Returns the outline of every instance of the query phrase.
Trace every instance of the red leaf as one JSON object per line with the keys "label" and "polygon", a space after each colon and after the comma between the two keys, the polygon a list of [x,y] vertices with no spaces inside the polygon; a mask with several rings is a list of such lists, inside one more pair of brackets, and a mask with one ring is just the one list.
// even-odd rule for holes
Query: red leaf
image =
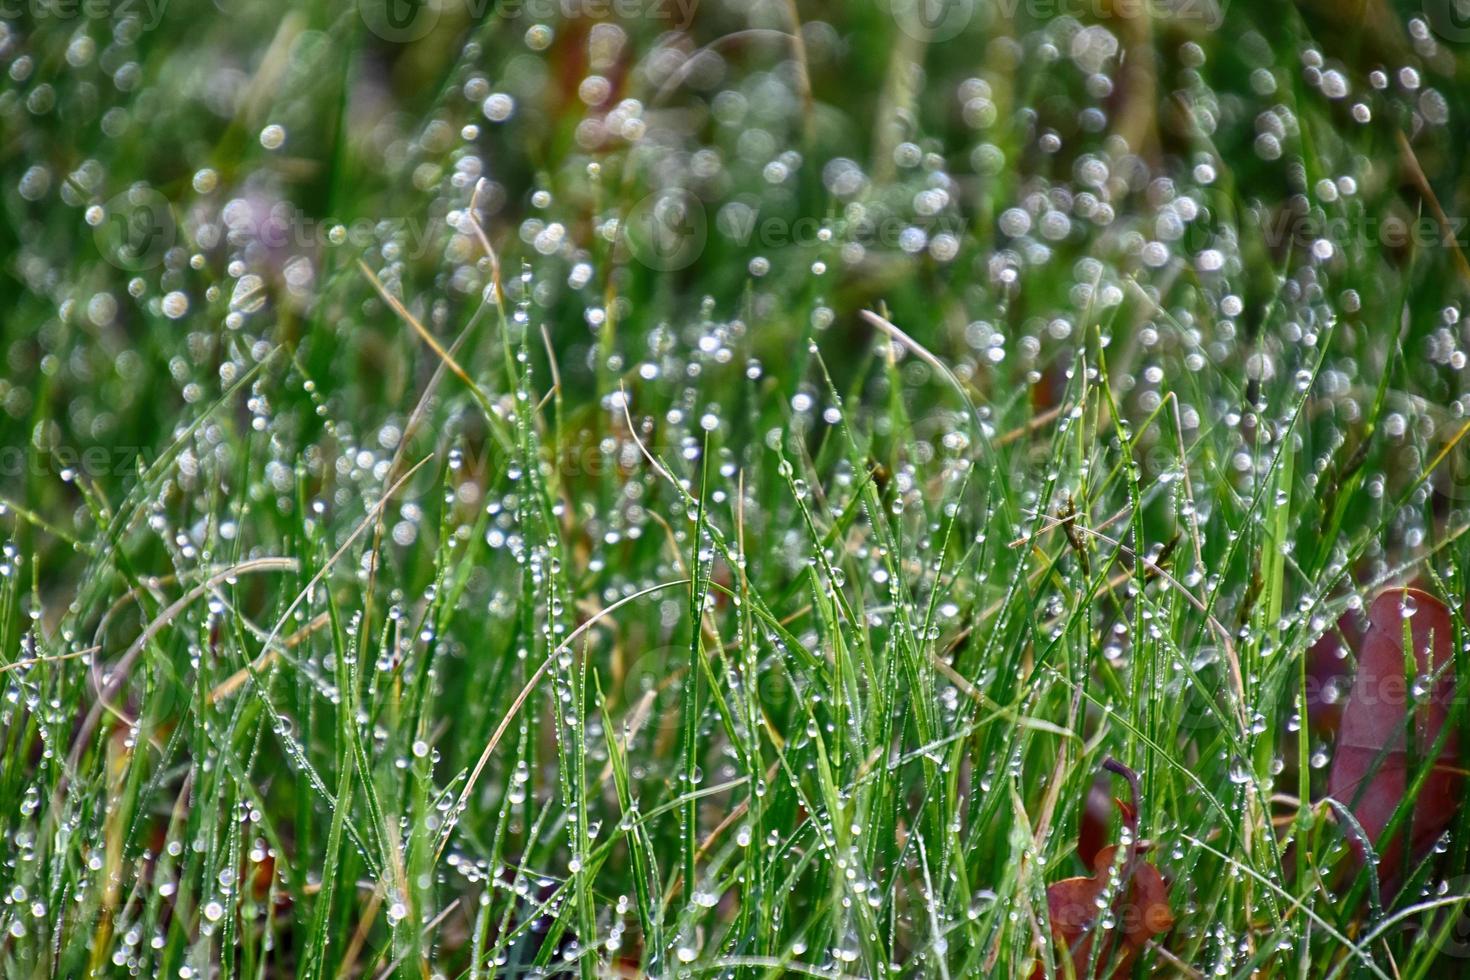
{"label": "red leaf", "polygon": [[[1118,846],[1109,846],[1097,851],[1090,862],[1094,875],[1060,880],[1047,888],[1048,911],[1056,955],[1060,957],[1065,949],[1071,958],[1073,973],[1080,980],[1096,976],[1127,977],[1138,954],[1152,936],[1167,932],[1174,924],[1167,884],[1158,870],[1142,858],[1148,846],[1134,842],[1127,857],[1118,862]],[[1104,766],[1128,779],[1132,793],[1132,802],[1116,801],[1133,836],[1137,837],[1138,785],[1136,774],[1110,758]],[[1099,901],[1106,903],[1110,893],[1113,901],[1106,907],[1114,921],[1111,928],[1102,928]],[[1101,942],[1096,958],[1096,973],[1089,973],[1095,940]],[[1040,980],[1045,976],[1043,964],[1037,963],[1031,980]],[[1118,876],[1115,883],[1111,880],[1115,865]],[[1064,965],[1060,967],[1057,975],[1066,975]]]}
{"label": "red leaf", "polygon": [[[1440,672],[1414,714],[1416,768],[1422,766],[1445,724],[1454,690],[1453,629],[1450,611],[1436,597],[1415,588],[1386,590],[1370,605],[1368,629],[1359,647],[1358,672],[1342,715],[1340,735],[1329,778],[1328,794],[1349,808],[1378,852],[1380,882],[1392,882],[1402,864],[1403,832],[1384,840],[1384,830],[1416,774],[1408,771],[1410,758],[1405,737],[1412,690]],[[1409,835],[1411,852],[1422,853],[1448,828],[1461,802],[1462,774],[1458,767],[1457,740],[1452,730],[1414,804]],[[1412,685],[1406,678],[1403,628],[1406,616],[1410,626],[1416,677]],[[1360,862],[1365,857],[1361,842],[1349,835]]]}
{"label": "red leaf", "polygon": [[[1141,857],[1146,848],[1135,843],[1131,858],[1123,860],[1110,910],[1115,921],[1112,929],[1104,930],[1097,924],[1101,914],[1097,901],[1108,892],[1109,880],[1119,849],[1112,845],[1099,851],[1093,864],[1094,876],[1061,879],[1047,888],[1048,909],[1057,956],[1068,950],[1076,977],[1105,976],[1126,977],[1136,957],[1151,937],[1167,932],[1174,924],[1167,885],[1159,871]],[[1097,974],[1088,974],[1094,941],[1098,939],[1103,943],[1097,954]],[[1044,977],[1042,966],[1038,964],[1032,980]]]}

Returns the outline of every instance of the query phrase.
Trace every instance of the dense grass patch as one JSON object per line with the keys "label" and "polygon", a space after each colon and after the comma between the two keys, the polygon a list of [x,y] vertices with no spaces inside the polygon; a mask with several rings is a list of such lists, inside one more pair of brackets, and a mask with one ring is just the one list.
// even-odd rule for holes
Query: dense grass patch
{"label": "dense grass patch", "polygon": [[[5,976],[939,975],[1069,975],[1047,887],[1095,871],[1090,855],[1117,843],[1088,933],[1082,973],[1131,975],[1442,977],[1466,971],[1470,814],[1462,811],[1470,474],[1465,129],[1470,37],[1455,3],[1004,3],[916,0],[506,0],[499,4],[121,2],[64,6],[28,0],[0,9],[0,963]],[[1325,798],[1368,607],[1384,589],[1415,584],[1401,631],[1382,613],[1375,678],[1433,614],[1449,662],[1406,659],[1397,701],[1440,699],[1432,731],[1397,756],[1388,830],[1359,824],[1363,801]],[[1160,926],[1135,935],[1126,887],[1158,870]]]}

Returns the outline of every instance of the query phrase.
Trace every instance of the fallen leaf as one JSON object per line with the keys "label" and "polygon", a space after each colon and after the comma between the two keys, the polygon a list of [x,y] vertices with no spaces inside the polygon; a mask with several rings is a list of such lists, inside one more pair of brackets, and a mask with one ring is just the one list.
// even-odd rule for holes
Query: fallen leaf
{"label": "fallen leaf", "polygon": [[[1127,779],[1132,792],[1132,802],[1118,801],[1131,841],[1122,857],[1118,846],[1105,846],[1090,861],[1095,874],[1060,880],[1047,888],[1048,912],[1057,956],[1066,950],[1071,959],[1073,975],[1081,980],[1104,976],[1127,977],[1138,954],[1152,937],[1166,932],[1174,925],[1167,883],[1155,867],[1142,858],[1149,847],[1137,841],[1139,798],[1137,775],[1117,761],[1108,758],[1103,766]],[[1044,964],[1038,963],[1031,980],[1045,978]],[[1067,976],[1065,962],[1059,964],[1057,976]],[[1102,939],[1094,957],[1094,941]]]}
{"label": "fallen leaf", "polygon": [[[1419,589],[1401,588],[1380,593],[1369,609],[1369,625],[1358,650],[1358,671],[1342,716],[1338,742],[1329,777],[1328,795],[1349,809],[1378,853],[1380,883],[1394,882],[1403,861],[1403,832],[1383,837],[1390,819],[1444,727],[1454,692],[1453,629],[1450,610],[1432,595]],[[1457,739],[1451,730],[1414,803],[1409,832],[1410,852],[1421,855],[1449,827],[1462,801]],[[1423,695],[1414,717],[1413,773],[1406,733],[1410,703],[1416,689]],[[1407,678],[1403,631],[1406,619],[1411,630],[1414,677]],[[1347,834],[1360,862],[1365,859],[1365,849],[1354,833]]]}

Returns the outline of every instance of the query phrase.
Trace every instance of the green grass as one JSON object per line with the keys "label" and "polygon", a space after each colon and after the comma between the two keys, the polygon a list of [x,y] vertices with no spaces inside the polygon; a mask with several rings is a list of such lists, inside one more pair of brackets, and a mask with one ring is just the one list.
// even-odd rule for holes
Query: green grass
{"label": "green grass", "polygon": [[[1066,975],[1048,940],[1046,885],[1087,871],[1075,854],[1084,803],[1110,755],[1141,775],[1140,832],[1169,882],[1176,927],[1143,952],[1133,975],[1442,977],[1464,972],[1469,815],[1389,891],[1346,859],[1349,838],[1323,796],[1333,741],[1301,724],[1311,644],[1384,586],[1416,580],[1458,598],[1470,571],[1466,264],[1456,239],[1470,200],[1464,145],[1470,49],[1446,6],[1228,3],[1218,30],[1200,11],[1111,18],[1089,5],[977,5],[956,36],[925,41],[905,0],[698,3],[686,25],[671,4],[557,6],[539,31],[530,5],[445,5],[425,36],[396,44],[350,4],[174,1],[156,13],[119,4],[88,18],[6,7],[0,34],[0,972],[7,976],[356,976],[1028,974],[1038,960]],[[1450,723],[1470,747],[1470,718],[1457,696]]]}

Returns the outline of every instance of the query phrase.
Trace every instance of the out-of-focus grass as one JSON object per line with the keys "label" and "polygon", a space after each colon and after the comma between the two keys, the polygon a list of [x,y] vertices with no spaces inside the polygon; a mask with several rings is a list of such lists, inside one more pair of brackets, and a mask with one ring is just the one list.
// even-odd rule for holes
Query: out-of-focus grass
{"label": "out-of-focus grass", "polygon": [[1460,967],[1469,817],[1382,896],[1355,869],[1323,793],[1332,735],[1301,726],[1308,648],[1381,585],[1415,579],[1462,597],[1467,523],[1464,126],[1469,37],[1451,5],[1116,4],[597,0],[391,7],[269,3],[51,6],[27,0],[0,11],[0,834],[0,963],[6,975],[515,976],[532,973],[1017,975],[1064,966],[1048,943],[1045,885],[1085,870],[1074,854],[1082,809],[1107,754],[1142,774],[1142,822],[1179,923],[1141,956],[1138,974],[1447,976]]}

